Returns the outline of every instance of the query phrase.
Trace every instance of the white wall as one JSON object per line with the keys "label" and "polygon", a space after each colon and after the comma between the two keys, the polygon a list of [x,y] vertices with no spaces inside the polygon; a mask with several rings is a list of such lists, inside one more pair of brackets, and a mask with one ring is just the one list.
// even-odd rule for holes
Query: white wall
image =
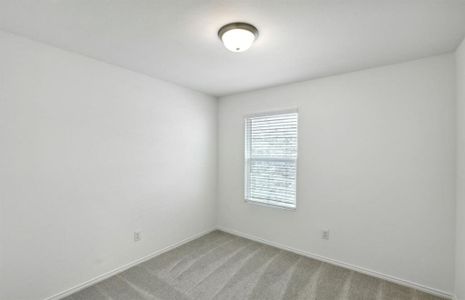
{"label": "white wall", "polygon": [[[213,98],[161,81],[12,35],[0,31],[0,299],[42,299],[196,234],[211,229],[215,224],[216,155],[216,103]],[[454,56],[446,55],[427,59],[222,98],[219,109],[219,149],[218,222],[220,226],[449,292],[453,290],[455,219],[454,185],[455,129]],[[296,212],[246,204],[243,200],[243,115],[251,113],[283,109],[298,106],[300,114],[299,200]],[[461,154],[465,145],[464,90],[465,48],[464,44],[456,54],[458,90],[458,172],[456,293],[465,300],[464,186],[465,160]],[[331,229],[331,240],[324,242],[319,238],[320,229]],[[143,240],[137,244],[132,241],[134,230],[143,231]]]}
{"label": "white wall", "polygon": [[456,55],[457,94],[457,210],[456,208],[457,213],[456,217],[457,225],[456,256],[456,274],[455,279],[456,295],[459,300],[465,300],[465,40],[457,50]]}
{"label": "white wall", "polygon": [[[455,88],[454,57],[450,54],[411,62],[352,73],[221,98],[219,106],[219,225],[226,229],[251,235],[290,247],[362,267],[449,293],[453,292],[454,270],[455,212]],[[243,199],[243,117],[247,114],[299,107],[299,167],[297,211],[290,211],[245,203]],[[320,231],[327,228],[331,231],[330,241],[320,240]]]}
{"label": "white wall", "polygon": [[[215,98],[116,67],[2,32],[0,32],[0,149],[1,249],[2,299],[43,299],[193,235],[212,229],[215,224],[217,106]],[[143,241],[133,243],[133,233],[136,229],[143,231]]]}

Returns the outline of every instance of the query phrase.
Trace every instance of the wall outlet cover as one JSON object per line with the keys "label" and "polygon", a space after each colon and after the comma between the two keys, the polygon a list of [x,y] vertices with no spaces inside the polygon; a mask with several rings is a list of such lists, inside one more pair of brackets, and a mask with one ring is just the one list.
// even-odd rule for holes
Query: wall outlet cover
{"label": "wall outlet cover", "polygon": [[142,234],[139,230],[139,232],[134,232],[134,237],[133,235],[134,241],[135,242],[137,242],[141,240],[142,238]]}

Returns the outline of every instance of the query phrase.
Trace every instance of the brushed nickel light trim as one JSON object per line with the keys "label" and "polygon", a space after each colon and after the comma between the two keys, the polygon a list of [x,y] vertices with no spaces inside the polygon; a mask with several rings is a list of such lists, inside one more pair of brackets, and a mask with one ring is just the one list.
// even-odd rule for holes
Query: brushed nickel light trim
{"label": "brushed nickel light trim", "polygon": [[225,25],[219,29],[218,34],[218,35],[220,39],[221,40],[224,33],[230,30],[235,29],[242,29],[247,30],[253,33],[255,37],[255,41],[258,38],[259,34],[258,29],[254,26],[250,24],[241,22],[233,22],[235,23],[230,23]]}

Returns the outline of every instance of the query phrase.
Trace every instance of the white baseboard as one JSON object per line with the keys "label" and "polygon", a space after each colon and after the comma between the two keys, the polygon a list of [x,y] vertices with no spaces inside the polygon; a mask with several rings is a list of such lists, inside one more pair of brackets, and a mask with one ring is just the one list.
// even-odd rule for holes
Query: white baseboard
{"label": "white baseboard", "polygon": [[202,232],[189,237],[171,245],[156,251],[150,254],[136,260],[93,278],[64,291],[58,293],[45,299],[46,300],[57,300],[70,295],[78,291],[95,284],[106,279],[124,271],[134,266],[175,248],[202,236],[216,230],[214,227],[213,229]]}
{"label": "white baseboard", "polygon": [[402,279],[354,265],[333,259],[316,254],[294,248],[278,243],[267,240],[259,237],[223,227],[218,225],[217,229],[231,234],[239,236],[265,244],[301,255],[348,269],[355,271],[391,282],[408,287],[418,290],[441,297],[451,299],[456,299],[455,295],[448,292],[425,286],[408,280]]}

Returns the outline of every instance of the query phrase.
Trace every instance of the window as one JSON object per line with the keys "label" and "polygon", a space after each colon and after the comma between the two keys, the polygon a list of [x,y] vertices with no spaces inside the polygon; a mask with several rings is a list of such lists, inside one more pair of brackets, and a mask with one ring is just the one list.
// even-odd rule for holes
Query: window
{"label": "window", "polygon": [[245,123],[245,197],[247,201],[255,202],[287,208],[296,208],[297,143],[298,115],[296,111],[285,112],[252,116],[246,118]]}

